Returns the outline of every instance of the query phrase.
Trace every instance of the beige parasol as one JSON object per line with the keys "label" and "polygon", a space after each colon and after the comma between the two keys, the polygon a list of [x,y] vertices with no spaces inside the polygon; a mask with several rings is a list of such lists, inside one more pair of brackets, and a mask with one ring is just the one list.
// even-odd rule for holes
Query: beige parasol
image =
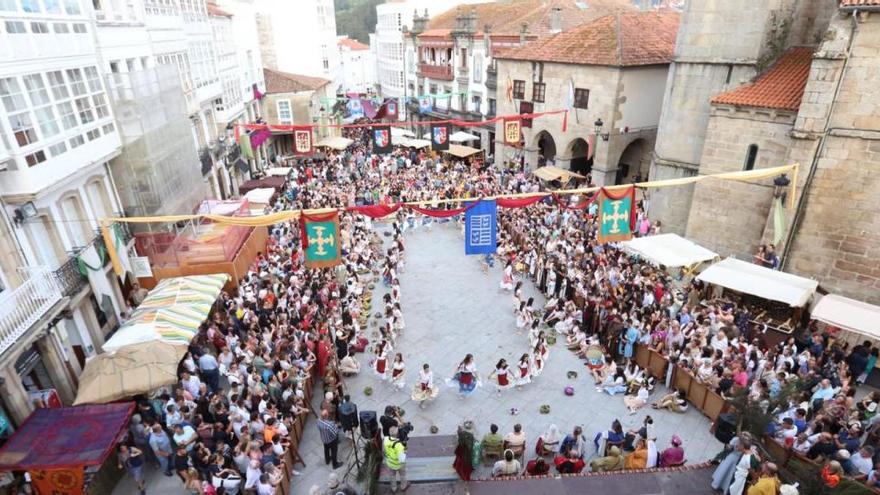
{"label": "beige parasol", "polygon": [[149,341],[123,347],[112,353],[101,354],[88,361],[80,377],[79,389],[74,405],[105,403],[152,391],[166,385],[175,383],[178,379],[176,371],[181,360],[187,350],[187,346],[159,341]]}

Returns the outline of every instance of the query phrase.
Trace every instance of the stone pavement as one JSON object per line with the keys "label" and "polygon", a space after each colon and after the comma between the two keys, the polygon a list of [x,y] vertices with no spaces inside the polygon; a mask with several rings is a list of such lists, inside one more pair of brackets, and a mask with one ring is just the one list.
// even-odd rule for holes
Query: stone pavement
{"label": "stone pavement", "polygon": [[[488,274],[482,273],[478,256],[465,257],[461,230],[452,224],[433,225],[431,232],[423,227],[406,233],[406,267],[401,275],[402,307],[407,328],[394,349],[403,353],[407,368],[407,388],[399,391],[378,379],[369,367],[370,355],[358,354],[363,369],[360,375],[346,380],[347,391],[360,410],[375,410],[380,416],[387,404],[405,408],[405,418],[415,426],[414,436],[430,435],[429,426],[438,426],[438,434],[454,434],[458,425],[467,420],[475,421],[479,437],[488,431],[490,422],[497,424],[502,434],[509,432],[515,423],[521,423],[527,436],[530,459],[536,437],[553,422],[566,434],[576,425],[582,425],[589,440],[599,431],[609,428],[615,417],[628,429],[640,426],[646,414],[654,416],[659,450],[668,446],[671,435],[677,432],[683,439],[688,463],[710,460],[722,447],[709,432],[710,421],[694,408],[683,414],[645,409],[634,415],[628,415],[621,396],[611,397],[597,392],[585,366],[561,342],[551,347],[549,359],[541,376],[521,390],[508,390],[500,398],[486,378],[500,358],[505,357],[512,367],[521,354],[528,351],[527,336],[516,332],[512,294],[500,290],[501,268],[498,263]],[[306,495],[313,484],[325,487],[330,468],[323,463],[323,452],[313,416],[307,420],[299,452],[308,466],[295,466],[303,474],[292,478],[292,495]],[[463,400],[458,398],[455,389],[443,385],[467,352],[475,355],[479,375],[486,381],[474,394]],[[439,397],[423,409],[410,400],[410,388],[417,379],[421,364],[428,362],[441,389]],[[148,493],[184,493],[177,477],[167,478],[159,472],[148,470]],[[135,494],[130,478],[124,478],[113,494]],[[536,307],[543,306],[543,299],[529,281],[524,285],[526,297],[535,296]],[[339,459],[348,462],[351,451],[349,440],[343,440],[339,450]],[[378,282],[374,297],[373,314],[380,307],[385,288]],[[341,476],[348,474],[347,481],[354,485],[355,472],[346,466],[336,471]],[[562,391],[567,384],[575,386],[575,396],[567,397]],[[544,416],[538,411],[541,404],[550,404],[551,412]],[[665,387],[658,386],[651,399],[666,393]],[[567,371],[578,371],[577,380],[567,380]],[[367,385],[375,391],[369,398],[363,394]],[[321,394],[316,390],[314,406],[319,407]],[[489,469],[484,467],[474,476],[486,476]],[[517,415],[510,415],[510,408],[520,409]],[[382,223],[376,223],[377,230],[384,228]],[[369,333],[373,332],[371,316]]]}

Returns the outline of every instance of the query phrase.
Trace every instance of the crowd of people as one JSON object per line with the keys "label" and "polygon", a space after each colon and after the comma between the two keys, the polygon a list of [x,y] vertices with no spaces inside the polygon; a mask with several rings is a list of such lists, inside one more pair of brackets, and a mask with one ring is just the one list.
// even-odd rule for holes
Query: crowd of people
{"label": "crowd of people", "polygon": [[[202,327],[181,364],[179,384],[140,400],[131,426],[132,444],[120,449],[120,458],[143,492],[143,465],[157,464],[167,476],[178,476],[191,493],[275,493],[282,476],[278,465],[292,434],[310,411],[316,417],[327,464],[338,469],[337,447],[342,433],[337,410],[344,400],[343,377],[362,372],[356,353],[370,353],[370,369],[381,379],[402,390],[409,374],[402,354],[393,350],[405,327],[398,276],[405,268],[405,229],[427,220],[401,208],[394,219],[388,240],[376,235],[367,216],[343,212],[339,221],[343,263],[334,269],[312,270],[305,268],[297,223],[285,222],[269,227],[269,240],[233,293],[222,293],[208,322]],[[704,288],[698,281],[682,287],[672,277],[613,245],[596,242],[596,203],[586,197],[549,197],[527,208],[499,209],[499,246],[496,258],[504,265],[501,288],[512,293],[516,326],[529,348],[515,364],[499,359],[490,375],[498,392],[530,383],[546,365],[550,338],[564,340],[567,348],[584,359],[599,391],[622,396],[632,414],[649,403],[655,379],[634,363],[635,346],[648,346],[725,397],[746,389],[751,400],[769,406],[783,393],[789,406],[771,411],[777,419],[772,433],[787,446],[812,458],[829,461],[830,469],[875,483],[880,477],[874,462],[878,454],[877,409],[880,398],[874,394],[856,402],[855,388],[873,368],[879,351],[868,343],[846,350],[818,331],[768,348],[747,310],[735,301],[706,302]],[[290,181],[268,209],[275,211],[445,199],[540,191],[540,182],[520,168],[472,168],[461,162],[449,163],[409,149],[382,156],[374,155],[360,133],[353,133],[357,143],[344,152],[327,154],[326,159],[284,163],[292,168]],[[601,471],[674,465],[684,459],[681,440],[674,436],[671,447],[657,453],[648,420],[640,431],[623,432],[619,424],[588,442],[578,428],[562,438],[554,425],[542,436],[540,453],[551,455],[557,472]],[[523,467],[519,463],[526,444],[521,430],[498,440],[493,430],[483,441],[485,451],[500,454],[493,472],[540,474],[551,469],[541,455]],[[464,357],[450,381],[464,398],[475,390],[480,378],[472,355]],[[430,364],[422,363],[412,389],[412,399],[423,405],[439,393]],[[373,308],[371,284],[382,282],[388,290],[376,312],[383,318],[377,340],[367,338],[367,324]],[[685,394],[674,390],[651,405],[679,413],[687,409]],[[305,387],[312,375],[319,377],[324,396],[319,411],[313,411]],[[522,284],[528,277],[548,300],[540,309],[523,296]],[[638,235],[660,232],[639,206]],[[594,459],[585,458],[587,443],[596,447]]]}

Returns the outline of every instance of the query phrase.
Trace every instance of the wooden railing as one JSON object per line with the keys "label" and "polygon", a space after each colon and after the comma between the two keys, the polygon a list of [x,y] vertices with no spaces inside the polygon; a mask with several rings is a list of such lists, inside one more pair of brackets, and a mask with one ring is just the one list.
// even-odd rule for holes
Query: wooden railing
{"label": "wooden railing", "polygon": [[[710,389],[707,385],[700,382],[685,368],[676,365],[672,371],[671,383],[672,388],[682,390],[686,395],[688,401],[714,422],[720,415],[728,410],[728,402],[719,394]],[[665,382],[667,375],[667,370],[670,365],[668,358],[653,350],[643,345],[637,345],[635,351],[635,359],[637,365],[659,381]]]}

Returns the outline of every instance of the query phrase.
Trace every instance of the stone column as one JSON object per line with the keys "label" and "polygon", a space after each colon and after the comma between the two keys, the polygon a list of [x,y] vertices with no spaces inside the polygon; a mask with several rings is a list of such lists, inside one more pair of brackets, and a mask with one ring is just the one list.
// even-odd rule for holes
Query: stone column
{"label": "stone column", "polygon": [[538,168],[538,158],[540,149],[537,147],[524,147],[523,149],[525,157],[525,163],[526,169],[534,170]]}
{"label": "stone column", "polygon": [[0,368],[0,393],[2,393],[4,403],[8,409],[11,419],[15,424],[20,425],[28,416],[34,408],[28,399],[28,394],[24,387],[20,378],[14,369],[14,360],[10,360],[9,365]]}
{"label": "stone column", "polygon": [[[56,343],[51,341],[56,338],[49,334],[36,340],[35,344],[42,358],[43,362],[63,404],[68,405],[72,404],[75,397],[76,386],[68,370],[68,364],[58,349]],[[56,331],[53,329],[49,329],[50,333]]]}
{"label": "stone column", "polygon": [[554,159],[556,167],[567,170],[571,170],[571,163],[572,157],[569,155],[557,155]]}
{"label": "stone column", "polygon": [[598,186],[610,186],[615,184],[616,174],[618,168],[617,163],[609,163],[609,158],[611,147],[609,141],[604,141],[601,137],[597,135],[595,149],[593,157],[592,178],[594,183]]}
{"label": "stone column", "polygon": [[92,341],[95,353],[99,353],[103,352],[103,345],[106,339],[94,313],[89,306],[87,309],[86,304],[82,304],[73,311],[73,320],[75,325],[79,328],[85,328]]}

